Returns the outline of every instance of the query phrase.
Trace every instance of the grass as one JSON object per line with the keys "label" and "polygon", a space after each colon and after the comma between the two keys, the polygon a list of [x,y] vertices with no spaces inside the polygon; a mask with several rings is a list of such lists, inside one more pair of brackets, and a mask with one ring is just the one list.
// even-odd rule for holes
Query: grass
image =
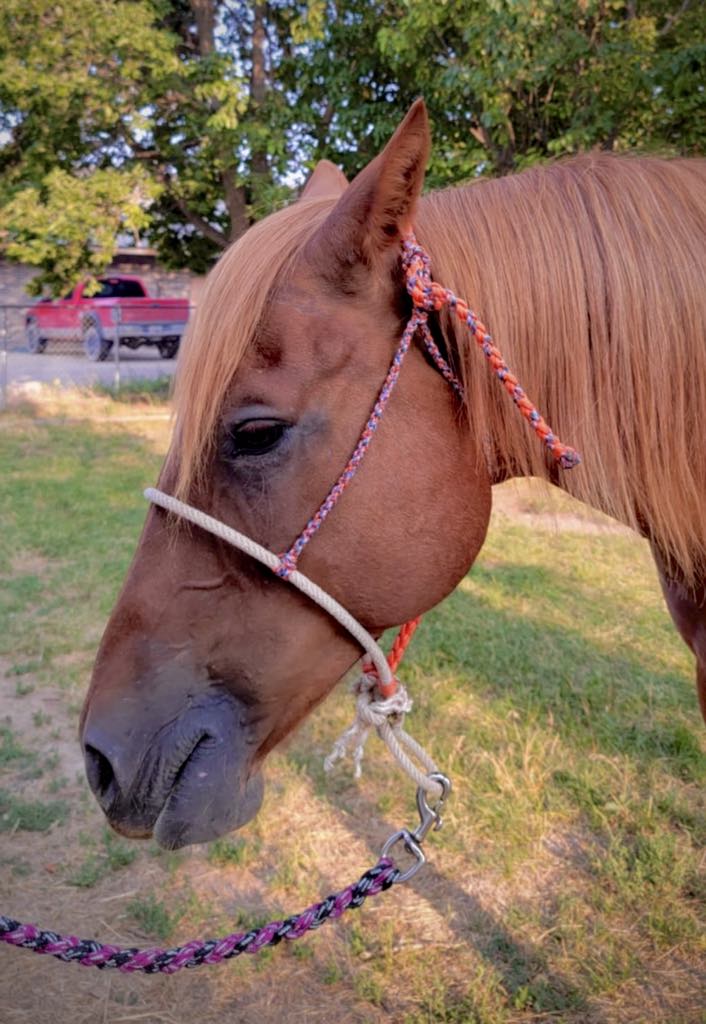
{"label": "grass", "polygon": [[[276,952],[260,968],[240,962],[177,990],[170,1019],[248,1018],[280,1019],[285,998],[294,1019],[305,1019],[315,997],[341,1022],[396,1020],[409,1024],[520,1024],[541,1021],[702,1023],[706,833],[704,732],[694,693],[692,660],[667,618],[646,546],[631,535],[573,529],[592,515],[562,500],[552,509],[545,495],[513,484],[514,506],[536,518],[571,515],[572,528],[559,533],[499,511],[477,566],[445,603],[426,617],[401,672],[416,700],[409,726],[455,780],[445,827],[426,841],[431,864],[415,881],[314,935],[298,954]],[[70,774],[49,757],[62,717],[42,705],[44,693],[58,694],[75,719],[100,632],[127,568],[145,512],[140,489],[155,478],[166,441],[166,422],[151,434],[128,423],[105,424],[106,402],[119,415],[123,399],[81,395],[81,422],[45,421],[17,411],[0,420],[0,507],[4,508],[0,552],[0,650],[12,699],[26,710],[27,730],[0,722],[0,855],[11,876],[5,895],[21,880],[24,901],[43,893],[49,876],[41,869],[20,877],[18,865],[49,863],[71,898],[64,920],[79,931],[82,913],[91,932],[164,942],[245,929],[296,910],[353,880],[376,856],[382,839],[401,824],[416,825],[414,797],[373,738],[357,785],[345,763],[325,777],[321,760],[351,716],[351,702],[340,689],[269,762],[267,797],[260,817],[241,833],[178,855],[159,855],[107,833],[91,799],[73,780],[57,802],[51,787]],[[136,987],[135,1014],[162,1019],[164,997]],[[49,828],[63,850],[56,870],[41,833]],[[159,396],[138,397],[123,410],[159,409]],[[122,987],[115,1000],[132,1007]]]}
{"label": "grass", "polygon": [[171,390],[172,378],[169,374],[161,377],[146,379],[131,379],[122,381],[118,392],[112,387],[99,384],[93,385],[90,391],[99,396],[108,398],[120,404],[134,404],[143,405],[147,403],[164,404],[169,397]]}
{"label": "grass", "polygon": [[21,799],[6,791],[0,789],[0,832],[14,832],[18,831],[35,832],[43,832],[49,830],[53,825],[65,821],[69,813],[69,809],[64,801],[42,801]]}
{"label": "grass", "polygon": [[33,760],[35,756],[22,746],[12,729],[5,725],[0,725],[0,769],[11,762]]}
{"label": "grass", "polygon": [[252,862],[258,851],[258,844],[248,843],[242,839],[233,839],[222,837],[210,844],[208,851],[208,861],[221,867],[230,865],[243,867]]}
{"label": "grass", "polygon": [[[132,435],[89,422],[41,425],[27,417],[17,417],[18,427],[8,418],[9,427],[0,430],[0,463],[7,469],[0,477],[0,505],[3,509],[3,528],[0,540],[0,619],[5,625],[0,636],[0,657],[8,658],[16,676],[30,670],[38,682],[49,680],[69,686],[81,683],[130,556],[130,544],[146,510],[140,498],[142,488],[154,478],[159,460],[147,445],[136,445]],[[75,614],[69,631],[66,627],[67,605],[73,605]],[[71,659],[57,672],[57,656],[71,655]]]}
{"label": "grass", "polygon": [[75,870],[69,875],[67,880],[69,884],[81,888],[91,888],[108,874],[130,866],[136,860],[138,853],[136,848],[118,840],[114,833],[106,828],[103,834],[103,842],[102,849],[90,852]]}
{"label": "grass", "polygon": [[165,942],[171,938],[175,927],[181,916],[180,913],[172,911],[166,902],[153,895],[133,900],[128,905],[127,909],[141,930],[149,937]]}

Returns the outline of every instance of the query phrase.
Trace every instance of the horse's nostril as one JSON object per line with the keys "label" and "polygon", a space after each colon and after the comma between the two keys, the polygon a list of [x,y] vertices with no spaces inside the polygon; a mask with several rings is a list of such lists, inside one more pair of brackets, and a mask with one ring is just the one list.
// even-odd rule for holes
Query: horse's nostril
{"label": "horse's nostril", "polygon": [[115,788],[115,775],[109,759],[99,750],[86,742],[84,751],[87,777],[91,788],[101,804],[107,803]]}

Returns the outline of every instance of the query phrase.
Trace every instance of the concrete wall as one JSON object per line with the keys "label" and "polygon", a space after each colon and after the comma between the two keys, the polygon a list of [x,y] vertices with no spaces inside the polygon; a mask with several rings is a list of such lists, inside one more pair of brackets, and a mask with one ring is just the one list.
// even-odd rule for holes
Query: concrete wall
{"label": "concrete wall", "polygon": [[23,265],[0,260],[0,306],[7,305],[19,305],[29,302],[25,287],[35,274],[35,269]]}

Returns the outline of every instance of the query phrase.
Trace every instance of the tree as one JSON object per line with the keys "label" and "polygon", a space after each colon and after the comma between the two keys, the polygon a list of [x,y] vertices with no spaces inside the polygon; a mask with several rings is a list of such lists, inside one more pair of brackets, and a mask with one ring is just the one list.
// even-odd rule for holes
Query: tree
{"label": "tree", "polygon": [[419,0],[408,0],[396,24],[383,27],[378,37],[381,48],[400,69],[418,68],[421,91],[428,93],[446,144],[435,170],[440,180],[455,179],[479,171],[501,175],[534,162],[597,146],[604,149],[656,149],[673,153],[701,153],[706,143],[706,21],[704,5],[696,0],[661,3],[651,0],[462,0],[452,5],[431,5]]}
{"label": "tree", "polygon": [[527,164],[593,146],[700,152],[706,143],[704,9],[696,0],[469,0],[433,5],[423,0],[268,0],[103,0],[5,0],[0,13],[0,245],[10,258],[29,260],[41,269],[36,283],[59,291],[86,273],[99,274],[110,259],[118,232],[146,232],[166,264],[202,270],[253,221],[287,199],[316,159],[328,156],[352,176],[377,152],[413,99],[424,94],[433,119],[435,146],[429,180],[435,186],[486,174],[504,174]]}

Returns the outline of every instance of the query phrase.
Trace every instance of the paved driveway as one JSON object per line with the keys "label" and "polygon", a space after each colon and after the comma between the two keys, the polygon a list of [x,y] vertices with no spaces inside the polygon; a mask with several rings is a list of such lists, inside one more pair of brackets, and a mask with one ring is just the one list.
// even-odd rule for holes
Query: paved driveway
{"label": "paved driveway", "polygon": [[[37,356],[21,350],[7,352],[7,387],[36,381],[43,382],[86,386],[98,383],[113,385],[115,381],[116,367],[112,351],[106,362],[96,363],[89,361],[78,348],[75,352],[54,354],[50,351]],[[176,360],[162,360],[151,347],[132,351],[122,348],[120,352],[119,369],[121,381],[143,378],[156,378],[174,374]]]}

